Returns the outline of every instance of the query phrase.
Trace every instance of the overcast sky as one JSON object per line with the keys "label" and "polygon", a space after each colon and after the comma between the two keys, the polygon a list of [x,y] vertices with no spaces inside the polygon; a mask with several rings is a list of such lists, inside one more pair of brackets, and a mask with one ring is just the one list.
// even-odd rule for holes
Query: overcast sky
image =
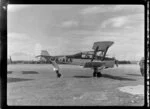
{"label": "overcast sky", "polygon": [[118,59],[122,59],[137,60],[141,59],[144,55],[144,5],[8,5],[8,24],[8,57],[11,56],[13,61],[19,59],[25,60],[30,59],[35,59],[35,55],[39,54],[40,50],[48,50],[50,55],[61,55],[72,54],[83,51],[91,51],[94,42],[99,41],[114,41],[114,45],[109,48],[108,53],[109,56],[114,56]]}

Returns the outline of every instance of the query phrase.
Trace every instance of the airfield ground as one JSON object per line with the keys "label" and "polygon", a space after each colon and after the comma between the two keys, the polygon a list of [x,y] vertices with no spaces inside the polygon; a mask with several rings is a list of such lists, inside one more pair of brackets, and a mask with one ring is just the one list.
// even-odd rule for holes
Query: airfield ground
{"label": "airfield ground", "polygon": [[80,66],[70,65],[60,65],[60,71],[63,75],[63,78],[56,78],[56,75],[52,68],[50,64],[8,64],[7,85],[7,105],[17,105],[22,106],[26,105],[33,106],[70,106],[68,105],[75,106],[144,106],[144,78],[140,75],[139,65],[120,65],[117,69],[117,67],[111,69],[107,69],[102,72],[103,77],[99,78],[92,78],[92,69],[85,69]]}

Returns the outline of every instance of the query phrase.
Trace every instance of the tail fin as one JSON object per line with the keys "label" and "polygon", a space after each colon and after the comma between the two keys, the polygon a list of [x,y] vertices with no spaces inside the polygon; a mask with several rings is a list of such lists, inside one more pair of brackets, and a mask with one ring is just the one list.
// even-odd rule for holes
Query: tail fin
{"label": "tail fin", "polygon": [[41,52],[42,57],[43,56],[50,56],[48,52],[49,51],[43,50]]}
{"label": "tail fin", "polygon": [[41,50],[41,51],[40,55],[39,55],[35,57],[39,57],[42,58],[40,59],[45,58],[47,62],[50,61],[51,56],[49,54],[47,50]]}
{"label": "tail fin", "polygon": [[40,55],[36,56],[37,57],[50,57],[50,56],[47,50],[41,50],[41,51]]}

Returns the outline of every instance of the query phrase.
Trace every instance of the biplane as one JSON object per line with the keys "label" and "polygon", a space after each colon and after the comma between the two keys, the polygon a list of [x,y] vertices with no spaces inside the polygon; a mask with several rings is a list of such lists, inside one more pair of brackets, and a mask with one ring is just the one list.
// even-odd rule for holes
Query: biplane
{"label": "biplane", "polygon": [[[82,68],[89,68],[93,69],[93,77],[101,77],[102,75],[101,73],[103,69],[109,68],[113,68],[116,63],[117,68],[118,66],[118,64],[116,59],[114,58],[107,57],[106,54],[110,46],[111,46],[115,43],[112,41],[102,41],[98,42],[95,42],[92,47],[93,51],[89,51],[77,53],[72,55],[68,55],[64,56],[68,59],[78,59],[83,60],[85,59],[89,61],[86,61],[81,64],[78,64],[84,67]],[[56,60],[57,59],[61,57],[65,57],[62,55],[63,56],[50,56],[48,52],[46,50],[42,50],[40,55],[36,56],[37,57],[41,57],[45,58],[46,61],[50,61],[52,58]]]}

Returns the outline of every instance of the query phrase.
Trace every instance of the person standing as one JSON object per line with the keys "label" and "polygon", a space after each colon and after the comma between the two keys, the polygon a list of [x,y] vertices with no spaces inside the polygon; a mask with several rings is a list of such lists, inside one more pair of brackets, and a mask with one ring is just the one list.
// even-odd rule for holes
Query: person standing
{"label": "person standing", "polygon": [[50,60],[53,66],[53,69],[56,73],[58,78],[60,78],[62,76],[59,71],[59,67],[55,60],[56,59],[52,59]]}
{"label": "person standing", "polygon": [[140,73],[141,71],[142,76],[144,76],[144,57],[140,60],[139,64],[140,68]]}

